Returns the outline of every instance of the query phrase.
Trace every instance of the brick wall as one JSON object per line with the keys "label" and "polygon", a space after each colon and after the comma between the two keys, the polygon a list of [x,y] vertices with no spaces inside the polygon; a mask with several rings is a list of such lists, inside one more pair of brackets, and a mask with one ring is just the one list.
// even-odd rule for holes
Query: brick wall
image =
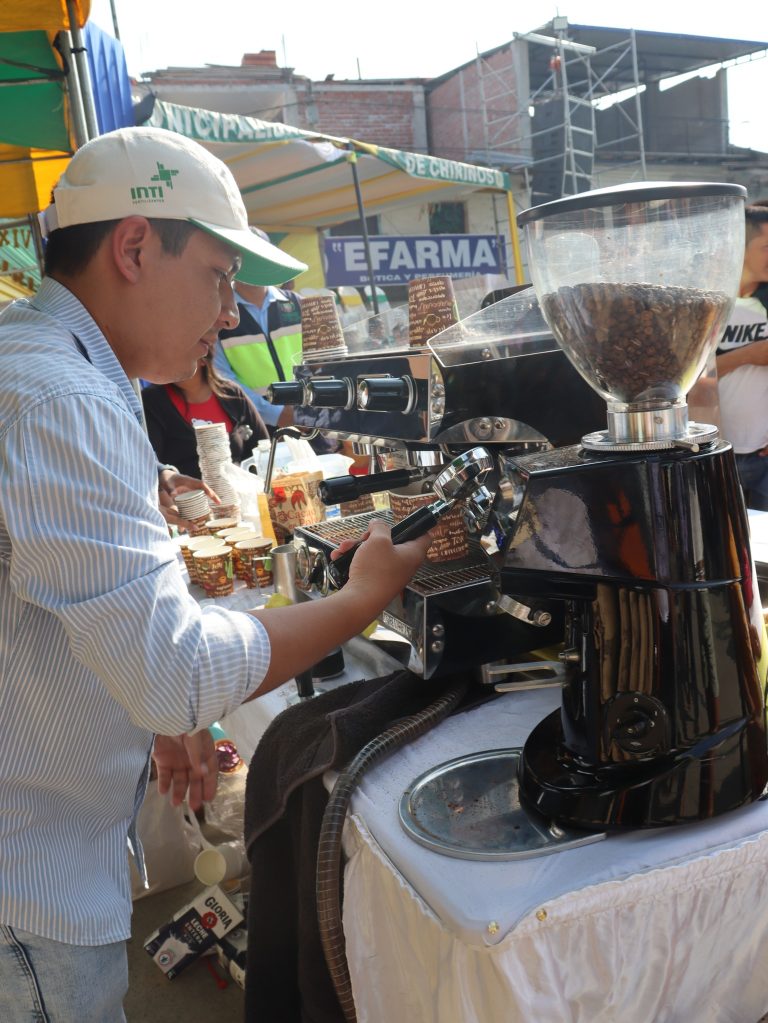
{"label": "brick wall", "polygon": [[328,134],[354,138],[393,148],[419,152],[426,152],[426,132],[423,87],[420,83],[372,83],[307,83],[305,87],[296,87],[304,126]]}
{"label": "brick wall", "polygon": [[527,51],[514,42],[485,55],[482,59],[463,66],[427,90],[427,110],[430,128],[430,151],[436,155],[455,160],[471,162],[484,162],[481,156],[484,152],[517,154],[525,152],[529,144],[524,138],[528,131],[527,106]]}

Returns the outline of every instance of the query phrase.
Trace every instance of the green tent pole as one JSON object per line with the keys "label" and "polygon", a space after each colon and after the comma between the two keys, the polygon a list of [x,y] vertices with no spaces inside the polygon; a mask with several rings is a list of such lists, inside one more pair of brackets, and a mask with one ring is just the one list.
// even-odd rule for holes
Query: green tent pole
{"label": "green tent pole", "polygon": [[61,41],[62,51],[68,69],[66,78],[75,148],[79,148],[89,140],[82,95],[78,75],[78,70],[69,32],[62,30],[59,35]]}
{"label": "green tent pole", "polygon": [[379,313],[378,301],[373,269],[371,250],[364,209],[357,168],[357,153],[350,151],[347,155],[347,159],[351,166],[356,197],[364,244],[374,315]]}
{"label": "green tent pole", "polygon": [[72,41],[71,52],[75,58],[77,69],[77,75],[81,96],[87,135],[90,140],[100,135],[86,54],[82,33],[77,20],[75,6],[72,0],[67,0],[67,10],[70,23],[70,36]]}

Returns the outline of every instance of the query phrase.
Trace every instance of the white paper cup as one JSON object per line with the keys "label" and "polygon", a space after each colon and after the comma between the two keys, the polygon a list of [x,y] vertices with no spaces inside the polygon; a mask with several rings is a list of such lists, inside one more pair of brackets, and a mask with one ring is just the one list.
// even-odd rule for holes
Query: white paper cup
{"label": "white paper cup", "polygon": [[205,849],[198,854],[194,862],[194,872],[198,880],[207,887],[219,884],[226,880],[242,877],[247,871],[248,865],[243,843],[239,842],[232,842]]}

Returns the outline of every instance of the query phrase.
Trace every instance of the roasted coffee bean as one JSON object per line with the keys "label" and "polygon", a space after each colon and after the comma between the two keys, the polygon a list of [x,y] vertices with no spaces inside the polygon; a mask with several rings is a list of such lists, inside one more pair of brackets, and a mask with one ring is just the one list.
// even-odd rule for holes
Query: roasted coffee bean
{"label": "roasted coffee bean", "polygon": [[687,288],[645,284],[586,283],[562,288],[542,298],[542,311],[554,335],[585,377],[617,401],[673,400],[691,388],[708,350],[722,328],[731,300],[726,294]]}

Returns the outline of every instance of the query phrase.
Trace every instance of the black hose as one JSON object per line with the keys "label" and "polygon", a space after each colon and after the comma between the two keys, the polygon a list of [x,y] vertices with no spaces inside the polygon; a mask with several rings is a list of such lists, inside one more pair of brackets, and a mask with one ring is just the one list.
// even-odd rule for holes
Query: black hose
{"label": "black hose", "polygon": [[357,1023],[344,941],[341,904],[341,837],[350,799],[362,776],[374,763],[401,746],[427,732],[455,709],[468,688],[468,681],[462,680],[453,683],[440,697],[423,710],[400,721],[366,744],[339,775],[328,800],[319,835],[316,882],[316,895],[320,936],[326,962],[346,1023]]}

